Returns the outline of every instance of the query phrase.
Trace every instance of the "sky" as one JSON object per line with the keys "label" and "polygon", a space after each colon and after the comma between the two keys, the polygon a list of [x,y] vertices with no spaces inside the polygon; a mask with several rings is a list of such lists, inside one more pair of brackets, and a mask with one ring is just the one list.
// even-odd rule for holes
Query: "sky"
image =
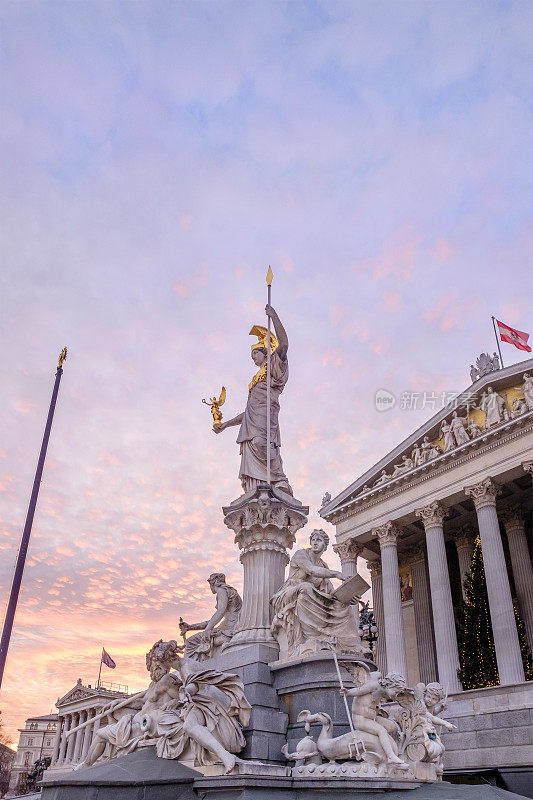
{"label": "sky", "polygon": [[[295,495],[310,508],[309,524],[297,537],[302,547],[314,526],[335,530],[317,516],[324,492],[338,493],[435,412],[425,399],[468,387],[470,365],[480,352],[495,350],[491,315],[533,334],[531,305],[533,8],[530,2],[428,0],[407,2],[301,0],[84,2],[0,2],[0,253],[0,355],[4,386],[0,450],[0,612],[6,607],[60,349],[69,346],[0,701],[5,728],[14,737],[27,716],[48,713],[78,679],[95,684],[102,645],[118,664],[102,676],[137,691],[146,685],[144,654],[157,639],[178,638],[179,616],[192,623],[210,617],[214,603],[205,580],[211,571],[226,571],[228,582],[242,589],[242,572],[232,534],[223,524],[221,508],[239,495],[237,428],[215,437],[204,399],[226,387],[225,420],[243,411],[252,374],[250,327],[264,322],[267,264],[275,271],[272,300],[289,334],[290,380],[281,398],[282,456]],[[387,412],[376,411],[374,397],[379,388],[392,392],[399,401]],[[522,361],[521,352],[503,344],[504,363]],[[339,559],[329,550],[325,557],[335,569]],[[406,392],[416,408],[401,407]]]}

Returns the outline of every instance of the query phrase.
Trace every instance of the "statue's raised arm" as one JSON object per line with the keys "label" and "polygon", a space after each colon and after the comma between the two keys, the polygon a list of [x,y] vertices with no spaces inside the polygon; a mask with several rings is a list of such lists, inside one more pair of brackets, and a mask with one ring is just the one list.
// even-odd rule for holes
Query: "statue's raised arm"
{"label": "statue's raised arm", "polygon": [[265,308],[265,311],[268,317],[272,320],[278,344],[276,351],[281,359],[286,360],[289,344],[287,334],[284,327],[279,318],[278,314],[272,306],[267,304]]}
{"label": "statue's raised arm", "polygon": [[[241,460],[239,475],[244,492],[253,491],[258,484],[267,483],[266,463],[267,459],[267,357],[268,333],[265,327],[254,324],[249,335],[257,336],[258,341],[251,346],[251,356],[258,369],[248,386],[248,398],[244,412],[214,428],[215,433],[219,433],[229,427],[240,425],[237,442],[240,446]],[[277,313],[271,305],[267,305],[265,311],[272,321],[274,331],[270,337],[270,461],[271,485],[293,494],[284,472],[280,453],[281,441],[279,425],[279,397],[287,382],[289,374],[287,353],[289,344],[286,331]]]}

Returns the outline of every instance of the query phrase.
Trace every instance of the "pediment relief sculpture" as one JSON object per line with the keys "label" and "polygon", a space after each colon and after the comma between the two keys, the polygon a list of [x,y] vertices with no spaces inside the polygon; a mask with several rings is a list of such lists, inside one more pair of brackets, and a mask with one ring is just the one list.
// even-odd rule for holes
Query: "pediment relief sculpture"
{"label": "pediment relief sculpture", "polygon": [[533,377],[528,373],[524,373],[521,385],[516,386],[497,391],[489,385],[479,397],[475,394],[470,396],[439,424],[438,438],[434,439],[429,435],[425,435],[421,441],[415,443],[410,453],[403,453],[400,461],[393,464],[390,473],[385,467],[371,486],[367,484],[358,492],[359,496],[384,487],[397,479],[406,480],[417,468],[429,465],[443,455],[454,454],[460,448],[469,444],[506,423],[518,420],[533,411]]}

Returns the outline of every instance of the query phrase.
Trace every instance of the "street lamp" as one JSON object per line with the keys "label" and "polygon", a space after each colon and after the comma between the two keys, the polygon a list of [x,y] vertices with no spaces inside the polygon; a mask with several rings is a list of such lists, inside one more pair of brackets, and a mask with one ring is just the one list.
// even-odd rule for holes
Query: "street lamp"
{"label": "street lamp", "polygon": [[374,645],[379,635],[377,626],[375,622],[373,609],[369,608],[369,602],[364,603],[360,600],[361,608],[359,611],[359,627],[358,632],[361,640],[366,641],[373,656]]}

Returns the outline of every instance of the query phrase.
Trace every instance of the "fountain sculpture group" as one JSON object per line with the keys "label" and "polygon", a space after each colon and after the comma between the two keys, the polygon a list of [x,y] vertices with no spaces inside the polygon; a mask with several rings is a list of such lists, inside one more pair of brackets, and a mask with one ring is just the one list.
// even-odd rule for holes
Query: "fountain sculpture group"
{"label": "fountain sculpture group", "polygon": [[[266,329],[256,326],[251,331],[259,340],[252,348],[252,358],[259,369],[250,384],[245,411],[224,424],[219,413],[213,429],[217,434],[239,424],[240,476],[244,494],[223,509],[225,525],[234,532],[244,573],[243,599],[219,572],[207,579],[217,602],[212,619],[198,623],[179,622],[184,645],[174,640],[156,642],[145,658],[151,681],[146,691],[108,705],[84,763],[73,777],[64,776],[46,781],[43,798],[82,797],[81,788],[93,786],[105,764],[108,785],[113,764],[121,765],[121,787],[129,758],[152,749],[152,761],[143,761],[142,783],[149,785],[154,750],[160,766],[166,759],[194,770],[195,780],[204,780],[202,794],[225,791],[238,777],[248,792],[265,780],[282,793],[289,785],[305,795],[310,782],[335,781],[341,794],[348,785],[386,790],[410,788],[441,780],[444,747],[438,732],[453,726],[439,716],[446,707],[445,690],[437,683],[407,687],[405,675],[379,673],[358,633],[358,601],[368,586],[356,572],[354,557],[345,556],[342,573],[329,568],[322,556],[328,545],[328,536],[322,529],[311,532],[309,547],[296,550],[285,573],[296,532],[306,524],[308,509],[294,497],[280,457],[279,398],[288,378],[288,338],[276,312],[270,305],[265,309],[274,326],[270,367],[267,371]],[[271,481],[267,483],[267,397],[270,401],[270,451]],[[72,794],[60,794],[67,783]],[[246,776],[254,776],[245,787]]]}

